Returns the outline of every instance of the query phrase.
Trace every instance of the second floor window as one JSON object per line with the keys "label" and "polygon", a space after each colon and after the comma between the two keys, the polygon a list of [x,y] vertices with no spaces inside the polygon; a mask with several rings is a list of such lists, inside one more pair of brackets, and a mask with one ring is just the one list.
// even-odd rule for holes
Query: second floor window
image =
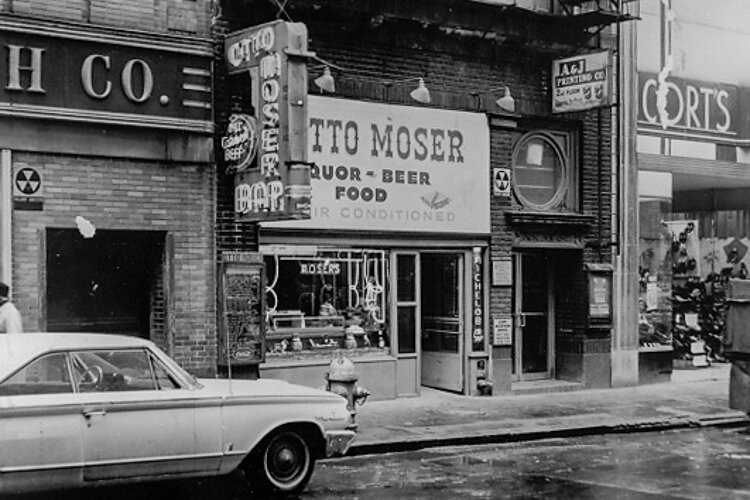
{"label": "second floor window", "polygon": [[540,131],[529,133],[521,137],[514,150],[513,161],[513,184],[515,195],[523,205],[534,210],[577,211],[577,182],[572,140],[569,133]]}

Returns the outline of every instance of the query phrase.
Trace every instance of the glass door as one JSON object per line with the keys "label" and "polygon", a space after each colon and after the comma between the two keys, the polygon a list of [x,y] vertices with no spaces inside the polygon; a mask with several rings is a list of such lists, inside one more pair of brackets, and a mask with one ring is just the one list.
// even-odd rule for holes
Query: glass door
{"label": "glass door", "polygon": [[554,356],[553,333],[554,329],[552,309],[552,275],[549,258],[543,253],[523,253],[516,256],[516,287],[514,296],[515,328],[514,368],[516,380],[529,380],[551,378]]}
{"label": "glass door", "polygon": [[391,317],[395,319],[391,324],[393,341],[397,358],[396,376],[397,396],[418,395],[420,390],[419,379],[420,367],[418,353],[420,349],[419,340],[420,322],[421,316],[418,292],[420,288],[420,262],[418,253],[411,251],[397,251],[392,253],[391,270],[391,276],[395,276],[392,293]]}
{"label": "glass door", "polygon": [[421,253],[422,277],[421,295],[422,313],[421,338],[422,354],[421,381],[422,385],[452,391],[463,392],[463,342],[464,336],[463,303],[463,275],[464,255],[455,253]]}

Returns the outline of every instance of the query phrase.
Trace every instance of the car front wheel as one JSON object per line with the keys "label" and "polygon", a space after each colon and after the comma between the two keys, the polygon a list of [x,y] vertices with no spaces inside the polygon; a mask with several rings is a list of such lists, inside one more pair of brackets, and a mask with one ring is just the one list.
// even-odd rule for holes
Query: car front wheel
{"label": "car front wheel", "polygon": [[297,432],[290,430],[283,430],[274,434],[263,442],[254,462],[246,472],[249,473],[251,487],[256,490],[274,492],[295,494],[301,492],[308,483],[314,468],[314,457],[306,440]]}

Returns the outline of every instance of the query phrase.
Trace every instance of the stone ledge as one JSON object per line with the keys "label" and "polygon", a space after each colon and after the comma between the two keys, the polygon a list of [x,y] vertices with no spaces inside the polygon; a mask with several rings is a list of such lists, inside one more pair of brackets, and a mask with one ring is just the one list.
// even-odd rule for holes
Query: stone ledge
{"label": "stone ledge", "polygon": [[516,211],[509,211],[505,213],[506,218],[510,224],[525,225],[549,225],[587,228],[595,223],[596,217],[592,215],[568,213],[548,212]]}

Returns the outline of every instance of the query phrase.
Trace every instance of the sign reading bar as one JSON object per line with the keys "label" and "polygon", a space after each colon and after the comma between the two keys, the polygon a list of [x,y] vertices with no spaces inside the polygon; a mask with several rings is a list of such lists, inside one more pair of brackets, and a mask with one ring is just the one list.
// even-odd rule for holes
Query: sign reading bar
{"label": "sign reading bar", "polygon": [[557,60],[553,62],[552,77],[552,109],[553,113],[580,111],[605,106],[610,103],[610,51],[604,51]]}
{"label": "sign reading bar", "polygon": [[[304,24],[275,21],[233,33],[227,37],[225,57],[230,74],[249,74],[251,99],[255,112],[254,122],[237,116],[230,122],[223,142],[225,157],[235,172],[235,210],[237,218],[242,221],[264,221],[310,218],[310,166],[307,160],[306,126],[307,122],[307,72],[304,57],[309,56],[307,52],[307,30]],[[257,148],[253,142],[257,133]]]}

